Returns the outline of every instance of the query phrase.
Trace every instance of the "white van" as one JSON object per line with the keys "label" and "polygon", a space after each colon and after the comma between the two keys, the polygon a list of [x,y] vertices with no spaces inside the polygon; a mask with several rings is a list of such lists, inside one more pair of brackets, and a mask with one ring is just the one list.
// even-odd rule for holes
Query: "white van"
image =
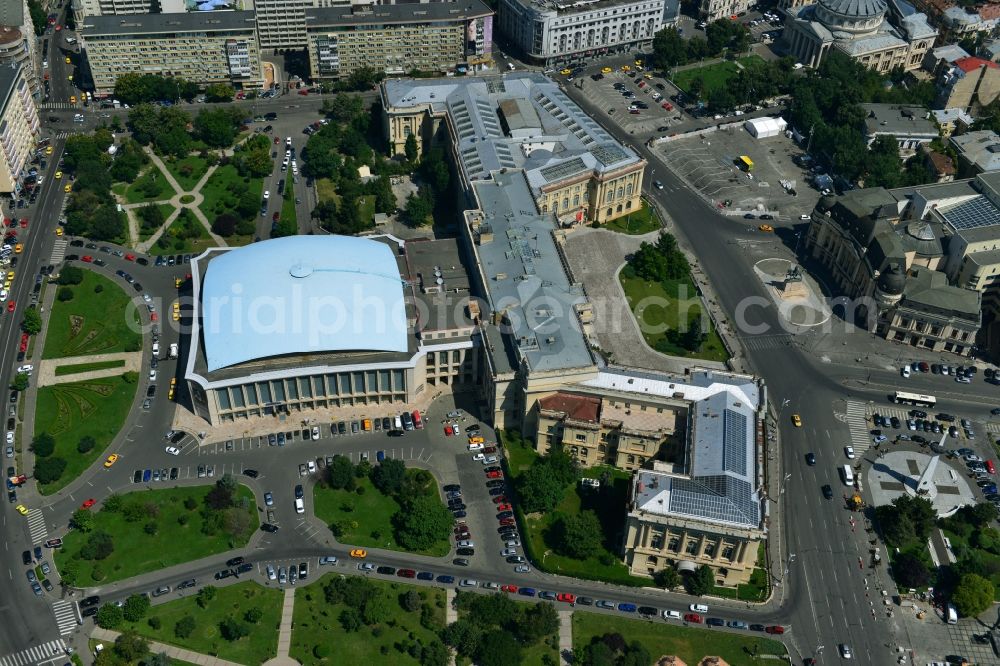
{"label": "white van", "polygon": [[689,607],[690,611],[703,614],[708,613],[709,609],[708,605],[702,604],[691,604]]}
{"label": "white van", "polygon": [[852,470],[850,465],[845,465],[841,467],[841,472],[843,479],[844,484],[848,486],[853,486],[854,482],[854,478]]}
{"label": "white van", "polygon": [[398,415],[394,417],[394,428],[397,430],[402,430],[403,427],[402,422],[400,416],[398,416]]}
{"label": "white van", "polygon": [[304,514],[304,500],[300,498],[295,499],[295,507],[296,513],[300,514]]}
{"label": "white van", "polygon": [[152,354],[157,355],[159,354],[159,346],[158,342],[154,342],[152,345]]}
{"label": "white van", "polygon": [[956,607],[950,603],[946,605],[945,617],[947,624],[957,624],[958,620],[958,615]]}

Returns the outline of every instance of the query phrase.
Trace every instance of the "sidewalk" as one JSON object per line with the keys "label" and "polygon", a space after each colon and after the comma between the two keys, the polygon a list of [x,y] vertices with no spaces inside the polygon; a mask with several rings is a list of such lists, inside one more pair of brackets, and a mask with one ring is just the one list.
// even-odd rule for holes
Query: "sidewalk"
{"label": "sidewalk", "polygon": [[[142,352],[123,352],[69,357],[57,359],[42,360],[36,368],[34,384],[39,387],[63,383],[69,383],[112,376],[118,376],[129,371],[140,372],[142,364]],[[102,369],[62,375],[56,375],[56,368],[61,367],[118,360],[124,361],[124,365]]]}
{"label": "sidewalk", "polygon": [[[225,660],[165,644],[150,641],[150,650],[152,654],[165,653],[170,657],[186,662],[207,666],[244,666],[239,663]],[[94,639],[113,643],[121,633],[95,627],[90,636]],[[110,645],[104,648],[109,649]]]}
{"label": "sidewalk", "polygon": [[573,660],[572,611],[566,610],[560,610],[559,615],[560,625],[558,634],[559,636],[559,650],[561,663],[568,664],[572,664]]}
{"label": "sidewalk", "polygon": [[289,656],[293,623],[293,617],[295,594],[295,588],[285,588],[284,594],[276,657],[265,662],[265,666],[292,666],[300,663]]}

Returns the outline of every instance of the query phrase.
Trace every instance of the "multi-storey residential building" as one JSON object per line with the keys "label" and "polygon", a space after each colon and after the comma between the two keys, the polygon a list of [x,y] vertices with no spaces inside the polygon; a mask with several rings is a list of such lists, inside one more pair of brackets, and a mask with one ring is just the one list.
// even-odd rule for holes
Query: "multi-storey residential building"
{"label": "multi-storey residential building", "polygon": [[249,11],[215,11],[185,13],[87,17],[80,30],[81,40],[97,95],[112,93],[117,78],[122,74],[136,72],[178,77],[200,84],[226,83],[242,89],[260,88],[262,84],[261,64],[254,13]]}
{"label": "multi-storey residential building", "polygon": [[154,5],[159,4],[154,0],[79,0],[83,17],[111,16],[137,14],[148,14],[152,12]]}
{"label": "multi-storey residential building", "polygon": [[36,106],[29,87],[19,65],[0,67],[0,193],[13,194],[20,192],[25,168],[33,152],[40,129]]}
{"label": "multi-storey residential building", "polygon": [[978,130],[951,137],[950,144],[954,149],[958,157],[960,174],[969,177],[983,172],[996,171],[1000,170],[1000,137],[993,130]]}
{"label": "multi-storey residential building", "polygon": [[40,92],[40,85],[33,57],[34,44],[34,38],[32,34],[23,32],[21,28],[9,26],[0,26],[0,67],[8,68],[12,66],[20,67],[33,95],[37,96]]}
{"label": "multi-storey residential building", "polygon": [[491,61],[493,12],[479,0],[462,2],[450,1],[419,4],[395,4],[389,5],[357,4],[311,9],[306,12],[310,74],[313,79],[333,79],[346,77],[361,67],[373,67],[393,76],[414,71],[446,73],[474,69]]}
{"label": "multi-storey residential building", "polygon": [[871,68],[883,73],[900,66],[907,71],[919,68],[937,36],[937,30],[928,23],[925,14],[915,13],[899,18],[895,27],[886,20],[888,8],[885,0],[819,0],[794,11],[786,26],[782,38],[790,54],[806,66],[817,67],[831,48],[835,49]]}
{"label": "multi-storey residential building", "polygon": [[614,53],[630,53],[648,46],[665,21],[669,23],[675,21],[680,6],[671,2],[669,12],[666,0],[597,0],[593,2],[575,2],[552,0],[501,0],[498,7],[499,29],[527,60],[538,64],[549,65],[577,62]]}
{"label": "multi-storey residential building", "polygon": [[260,47],[269,51],[285,51],[300,50],[307,45],[307,37],[305,13],[315,5],[327,5],[313,0],[254,0],[253,7],[256,14]]}

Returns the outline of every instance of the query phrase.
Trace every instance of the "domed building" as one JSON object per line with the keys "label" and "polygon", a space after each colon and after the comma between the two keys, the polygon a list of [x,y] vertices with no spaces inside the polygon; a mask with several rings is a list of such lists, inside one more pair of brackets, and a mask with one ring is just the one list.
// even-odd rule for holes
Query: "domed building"
{"label": "domed building", "polygon": [[783,38],[787,52],[806,66],[817,67],[831,49],[836,49],[867,66],[880,72],[886,72],[898,66],[908,70],[918,69],[926,52],[931,48],[937,35],[936,29],[930,26],[924,14],[916,13],[900,17],[893,24],[888,21],[889,8],[885,0],[820,0],[816,3],[790,11],[793,19],[787,23]]}

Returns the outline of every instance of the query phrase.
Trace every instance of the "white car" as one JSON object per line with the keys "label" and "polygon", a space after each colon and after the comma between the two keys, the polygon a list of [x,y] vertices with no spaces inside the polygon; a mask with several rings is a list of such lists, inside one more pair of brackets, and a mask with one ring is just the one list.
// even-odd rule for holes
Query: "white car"
{"label": "white car", "polygon": [[481,443],[470,443],[467,447],[469,451],[481,451],[484,447],[485,446]]}
{"label": "white car", "polygon": [[517,549],[511,548],[506,548],[501,551],[501,555],[504,557],[514,556],[518,555]]}
{"label": "white car", "polygon": [[704,604],[690,604],[689,609],[692,613],[693,612],[704,614],[709,612],[709,607]]}
{"label": "white car", "polygon": [[338,561],[337,557],[333,556],[324,556],[319,558],[319,566],[328,565],[336,565]]}
{"label": "white car", "polygon": [[172,446],[167,446],[164,450],[169,454],[176,456],[180,454],[180,449],[176,447]]}
{"label": "white car", "polygon": [[314,461],[310,460],[309,460],[307,464],[308,469],[309,473],[314,473],[316,470],[316,466]]}
{"label": "white car", "polygon": [[482,460],[482,464],[486,465],[493,464],[497,463],[499,460],[498,456],[492,455],[486,457]]}
{"label": "white car", "polygon": [[514,568],[515,572],[520,573],[527,573],[531,571],[529,566],[528,565],[520,564],[522,565],[518,565]]}
{"label": "white car", "polygon": [[902,377],[907,378],[911,377],[911,370],[909,366],[903,366],[901,369],[901,373]]}
{"label": "white car", "polygon": [[853,655],[850,646],[846,644],[840,644],[839,649],[842,659],[852,659]]}
{"label": "white car", "polygon": [[0,289],[0,302],[6,301],[9,295],[9,291]]}
{"label": "white car", "polygon": [[24,373],[30,375],[33,371],[33,365],[29,364],[24,364],[26,365],[18,366],[17,373]]}
{"label": "white car", "polygon": [[[14,432],[9,430],[6,434],[6,443],[11,446],[14,442]],[[7,457],[11,457],[13,456],[9,456]]]}
{"label": "white car", "polygon": [[320,432],[319,427],[315,426],[312,429],[312,439],[317,441],[320,437]]}
{"label": "white car", "polygon": [[155,382],[157,378],[157,370],[153,369],[151,369],[149,373],[149,380]]}
{"label": "white car", "polygon": [[478,453],[473,456],[473,460],[478,461],[485,461],[486,456],[482,453]]}
{"label": "white car", "polygon": [[845,452],[846,457],[853,460],[855,458],[855,454],[854,450],[852,446],[845,446],[844,450]]}
{"label": "white car", "polygon": [[264,200],[268,200],[270,196],[270,194],[268,190],[265,190],[263,194],[263,196]]}
{"label": "white car", "polygon": [[147,293],[144,293],[142,297],[143,299],[146,303],[150,303],[152,301],[152,297]]}
{"label": "white car", "polygon": [[680,620],[681,616],[680,612],[672,610],[663,610],[662,617],[666,620],[672,620],[670,619]]}
{"label": "white car", "polygon": [[455,436],[457,436],[461,434],[460,426],[456,423],[452,423],[453,432]]}
{"label": "white car", "polygon": [[461,540],[457,542],[457,546],[461,548],[474,548],[475,546],[474,542],[470,540]]}
{"label": "white car", "polygon": [[268,580],[274,581],[277,577],[273,565],[269,564],[266,567]]}

